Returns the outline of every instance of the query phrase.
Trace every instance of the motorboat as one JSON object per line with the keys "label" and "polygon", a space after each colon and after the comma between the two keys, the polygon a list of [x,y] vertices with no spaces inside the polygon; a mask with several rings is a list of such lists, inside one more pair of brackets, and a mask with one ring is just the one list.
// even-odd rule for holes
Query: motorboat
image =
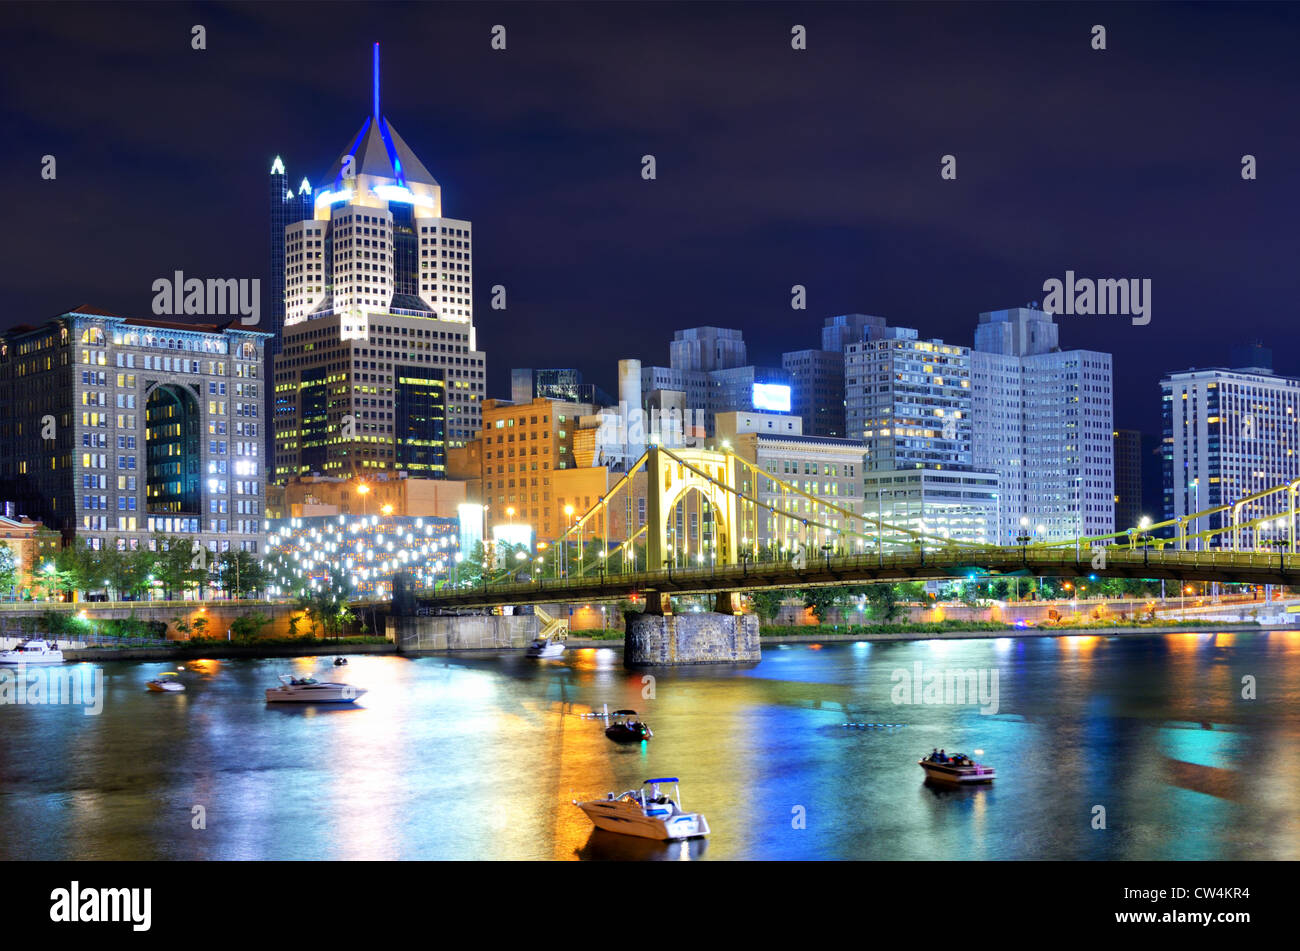
{"label": "motorboat", "polygon": [[653,734],[648,725],[643,722],[633,719],[638,714],[633,709],[617,710],[610,716],[618,718],[605,729],[605,736],[617,742],[637,742],[651,738]]}
{"label": "motorboat", "polygon": [[965,755],[960,753],[949,755],[941,752],[931,754],[918,761],[928,778],[942,782],[963,784],[992,782],[995,778],[995,767],[975,762]]}
{"label": "motorboat", "polygon": [[[674,778],[647,779],[638,790],[630,790],[618,795],[610,791],[605,800],[573,801],[584,812],[597,828],[617,833],[665,841],[708,836],[710,830],[705,817],[697,813],[687,813],[681,807],[678,779]],[[660,792],[659,785],[674,783],[674,795],[670,797]]]}
{"label": "motorboat", "polygon": [[147,688],[151,691],[158,692],[180,692],[185,690],[184,686],[178,679],[163,679],[166,678],[176,678],[177,674],[173,672],[164,672],[157,678],[146,683]]}
{"label": "motorboat", "polygon": [[322,682],[310,677],[299,678],[288,675],[280,675],[281,687],[266,689],[266,702],[331,703],[346,703],[354,701],[367,691],[363,688],[336,682]]}
{"label": "motorboat", "polygon": [[561,657],[566,649],[565,642],[553,639],[537,639],[532,642],[526,650],[526,656],[530,658],[551,659]]}
{"label": "motorboat", "polygon": [[63,652],[57,647],[57,642],[53,645],[43,639],[29,638],[13,649],[0,652],[0,665],[18,665],[59,664],[64,662]]}

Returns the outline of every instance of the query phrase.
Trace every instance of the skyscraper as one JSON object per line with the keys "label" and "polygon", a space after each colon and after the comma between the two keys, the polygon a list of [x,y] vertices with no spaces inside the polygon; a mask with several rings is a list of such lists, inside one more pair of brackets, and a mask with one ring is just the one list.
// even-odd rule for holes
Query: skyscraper
{"label": "skyscraper", "polygon": [[[313,197],[309,182],[305,177],[296,190],[291,187],[282,158],[277,155],[273,161],[269,175],[269,245],[270,261],[269,307],[265,308],[268,318],[262,329],[271,334],[266,344],[265,379],[273,382],[275,357],[280,351],[285,312],[285,236],[288,225],[313,218]],[[274,385],[267,385],[264,404],[265,460],[274,459],[274,428],[271,422],[274,417]]]}
{"label": "skyscraper", "polygon": [[699,327],[676,331],[670,346],[670,367],[642,366],[642,392],[650,403],[663,406],[674,400],[667,394],[682,393],[681,403],[692,418],[703,414],[707,433],[713,434],[715,413],[735,410],[791,412],[792,377],[786,369],[747,365],[747,349],[740,330],[713,327]]}
{"label": "skyscraper", "polygon": [[[1171,373],[1161,381],[1165,447],[1164,460],[1165,519],[1181,517],[1222,505],[1300,478],[1300,379],[1278,376],[1266,367],[1252,366],[1246,369],[1212,368]],[[1239,522],[1279,515],[1289,507],[1286,491],[1242,504]],[[1219,512],[1188,523],[1187,530],[1191,534],[1230,525],[1231,512]],[[1262,533],[1244,528],[1241,543],[1250,548],[1278,537],[1289,538],[1284,524]]]}
{"label": "skyscraper", "polygon": [[972,465],[971,430],[970,350],[935,339],[924,342],[913,328],[876,328],[863,339],[844,345],[846,436],[865,442],[865,502],[867,514],[877,513],[886,522],[931,535],[982,543],[991,541],[998,522],[999,496],[997,473]]}
{"label": "skyscraper", "polygon": [[981,313],[975,335],[975,349],[970,353],[973,430],[973,465],[998,473],[1001,489],[1000,544],[1014,544],[1026,525],[1050,538],[1074,538],[1105,534],[1115,530],[1115,499],[1111,354],[1082,350],[1060,351],[1059,330],[1050,313],[1028,307]]}
{"label": "skyscraper", "polygon": [[[437,425],[445,425],[445,445],[462,446],[479,430],[486,373],[485,353],[478,351],[472,309],[471,223],[443,216],[440,185],[379,110],[379,55],[375,44],[372,111],[314,191],[312,218],[285,227],[285,313],[281,360],[276,372],[276,480],[314,472],[330,475],[401,469],[409,462],[400,445],[420,445],[422,460],[436,456],[429,444]],[[435,378],[442,380],[445,413],[431,397]],[[411,426],[425,426],[423,434],[413,433]]]}
{"label": "skyscraper", "polygon": [[1144,514],[1142,508],[1142,435],[1138,430],[1118,429],[1114,431],[1115,510],[1116,530],[1125,530],[1139,525]]}

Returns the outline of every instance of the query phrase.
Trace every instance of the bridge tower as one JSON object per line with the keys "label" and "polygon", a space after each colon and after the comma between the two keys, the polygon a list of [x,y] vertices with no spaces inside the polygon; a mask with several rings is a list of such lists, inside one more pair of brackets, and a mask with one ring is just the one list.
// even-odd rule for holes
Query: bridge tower
{"label": "bridge tower", "polygon": [[707,501],[713,520],[714,563],[730,565],[740,563],[740,544],[737,536],[741,525],[739,500],[735,490],[740,482],[736,457],[727,453],[690,448],[674,449],[672,457],[655,447],[649,447],[646,461],[647,483],[647,569],[654,571],[663,568],[669,546],[669,521],[679,503],[694,491]]}

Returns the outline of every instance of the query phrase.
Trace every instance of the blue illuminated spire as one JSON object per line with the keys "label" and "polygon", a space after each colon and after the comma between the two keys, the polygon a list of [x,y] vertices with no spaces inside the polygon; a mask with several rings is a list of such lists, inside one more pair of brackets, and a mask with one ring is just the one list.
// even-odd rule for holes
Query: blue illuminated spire
{"label": "blue illuminated spire", "polygon": [[379,42],[373,43],[373,117],[376,122],[380,119],[380,67]]}
{"label": "blue illuminated spire", "polygon": [[353,174],[388,180],[394,185],[405,188],[415,183],[437,186],[437,181],[381,113],[379,43],[372,45],[372,115],[367,118],[346,149],[333,164],[320,181],[333,182],[333,192],[339,192],[344,186],[343,175],[346,159],[351,159],[347,166]]}

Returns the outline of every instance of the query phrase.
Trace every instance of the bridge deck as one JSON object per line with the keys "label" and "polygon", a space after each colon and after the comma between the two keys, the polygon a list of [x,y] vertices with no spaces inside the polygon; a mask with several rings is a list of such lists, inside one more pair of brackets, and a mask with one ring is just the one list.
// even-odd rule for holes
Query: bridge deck
{"label": "bridge deck", "polygon": [[609,601],[646,593],[683,594],[901,581],[983,577],[1090,576],[1270,584],[1297,583],[1300,576],[1300,555],[1255,552],[1106,549],[1103,562],[1094,567],[1092,553],[1084,548],[1076,558],[1074,550],[1005,548],[982,551],[951,551],[871,554],[824,558],[799,569],[788,563],[747,563],[649,572],[596,574],[579,577],[496,584],[468,589],[419,592],[419,600],[424,606],[452,608],[573,601]]}

